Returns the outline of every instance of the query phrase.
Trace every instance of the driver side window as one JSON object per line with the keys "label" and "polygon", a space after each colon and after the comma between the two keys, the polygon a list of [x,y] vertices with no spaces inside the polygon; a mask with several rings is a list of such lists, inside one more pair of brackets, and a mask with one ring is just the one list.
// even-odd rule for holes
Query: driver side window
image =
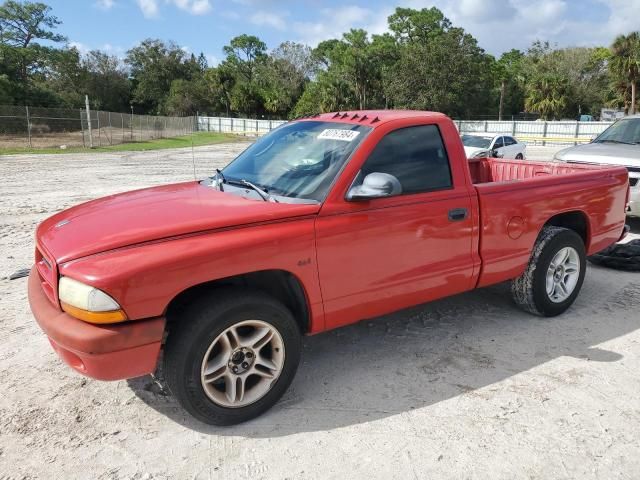
{"label": "driver side window", "polygon": [[391,175],[398,179],[402,188],[402,194],[411,194],[443,189],[452,188],[452,180],[448,157],[437,125],[422,125],[399,129],[391,132],[381,139],[365,162],[354,185],[361,184],[366,176],[372,173],[383,173]]}

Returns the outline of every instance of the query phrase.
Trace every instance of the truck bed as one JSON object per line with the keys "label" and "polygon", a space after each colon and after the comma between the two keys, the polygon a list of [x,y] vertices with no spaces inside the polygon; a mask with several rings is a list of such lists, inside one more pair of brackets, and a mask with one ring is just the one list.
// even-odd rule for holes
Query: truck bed
{"label": "truck bed", "polygon": [[625,168],[618,167],[497,159],[469,160],[471,178],[477,193],[480,231],[478,245],[482,266],[478,286],[488,285],[519,276],[526,265],[537,236],[543,225],[554,222],[549,212],[555,214],[570,213],[574,216],[577,229],[584,227],[583,237],[587,243],[587,253],[592,254],[619,240],[624,226],[625,196],[622,192],[628,190],[628,174]]}
{"label": "truck bed", "polygon": [[571,164],[556,162],[552,162],[484,158],[480,159],[469,159],[469,165],[471,177],[474,184],[480,184],[521,180],[552,175],[553,176],[575,174],[587,171],[610,169],[610,166],[606,166],[583,164]]}

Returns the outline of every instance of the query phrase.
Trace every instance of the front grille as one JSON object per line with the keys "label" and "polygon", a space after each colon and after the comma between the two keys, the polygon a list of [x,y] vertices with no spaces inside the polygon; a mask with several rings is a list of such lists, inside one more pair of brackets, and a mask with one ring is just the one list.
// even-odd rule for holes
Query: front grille
{"label": "front grille", "polygon": [[41,283],[43,290],[48,298],[53,304],[57,305],[57,273],[55,263],[43,251],[40,247],[36,247],[36,257],[35,259],[36,267]]}

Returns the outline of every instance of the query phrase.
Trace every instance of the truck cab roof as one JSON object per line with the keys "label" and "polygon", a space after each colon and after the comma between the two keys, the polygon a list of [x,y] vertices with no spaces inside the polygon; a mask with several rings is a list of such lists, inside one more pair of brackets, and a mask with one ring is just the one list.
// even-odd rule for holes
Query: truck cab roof
{"label": "truck cab roof", "polygon": [[324,113],[297,119],[300,121],[326,121],[364,125],[375,128],[393,120],[402,120],[419,117],[434,118],[446,118],[444,114],[437,112],[406,110],[352,110],[352,111]]}

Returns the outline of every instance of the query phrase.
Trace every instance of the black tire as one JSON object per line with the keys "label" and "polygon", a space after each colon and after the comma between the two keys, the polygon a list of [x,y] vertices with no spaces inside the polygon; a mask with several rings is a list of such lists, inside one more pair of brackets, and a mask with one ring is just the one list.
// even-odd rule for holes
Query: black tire
{"label": "black tire", "polygon": [[[512,281],[511,288],[513,298],[516,304],[526,311],[538,315],[548,317],[556,316],[567,310],[575,300],[581,288],[586,270],[586,257],[584,244],[580,236],[574,231],[564,228],[552,226],[544,226],[534,246],[530,260],[523,274]],[[580,269],[577,283],[571,293],[566,300],[557,303],[551,300],[546,288],[546,275],[552,260],[556,254],[565,247],[572,247],[578,254]]]}
{"label": "black tire", "polygon": [[[212,295],[199,298],[183,311],[179,318],[175,320],[167,338],[164,354],[164,372],[167,385],[178,401],[189,413],[202,422],[213,425],[224,426],[237,424],[249,420],[262,414],[274,405],[286,391],[294,377],[300,361],[302,341],[300,331],[296,322],[290,311],[277,300],[261,292],[237,290],[221,290]],[[243,320],[258,320],[268,323],[276,329],[282,338],[285,352],[283,365],[279,375],[262,398],[248,405],[234,408],[224,407],[213,402],[205,392],[201,380],[201,368],[204,357],[212,343],[224,330]]]}
{"label": "black tire", "polygon": [[523,160],[524,158],[523,154],[520,153],[516,155],[515,159],[519,160]]}
{"label": "black tire", "polygon": [[636,239],[623,244],[616,243],[597,253],[587,259],[592,263],[606,267],[628,271],[640,271],[640,240]]}

